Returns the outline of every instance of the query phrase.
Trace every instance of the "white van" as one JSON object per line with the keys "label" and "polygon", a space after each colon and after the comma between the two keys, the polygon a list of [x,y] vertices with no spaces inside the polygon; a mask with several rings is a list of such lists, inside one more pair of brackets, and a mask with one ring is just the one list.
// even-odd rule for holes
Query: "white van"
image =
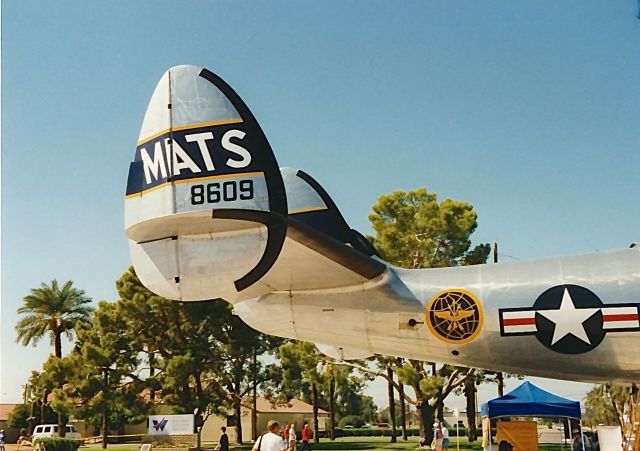
{"label": "white van", "polygon": [[[58,424],[44,424],[42,425],[37,425],[34,430],[32,441],[34,442],[40,439],[57,437],[61,434],[58,433]],[[79,432],[71,425],[66,425],[66,431],[65,438],[76,440],[80,440],[81,436]]]}

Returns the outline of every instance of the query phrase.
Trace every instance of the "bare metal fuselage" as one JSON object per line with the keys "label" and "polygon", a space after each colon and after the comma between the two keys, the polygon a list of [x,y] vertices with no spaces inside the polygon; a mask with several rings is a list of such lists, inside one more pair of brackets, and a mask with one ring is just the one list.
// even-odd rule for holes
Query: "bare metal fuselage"
{"label": "bare metal fuselage", "polygon": [[[590,351],[577,354],[560,353],[546,347],[533,335],[501,336],[499,310],[504,308],[531,307],[538,296],[551,286],[569,284],[585,286],[598,295],[605,305],[631,302],[640,299],[640,249],[618,251],[534,261],[440,269],[407,270],[391,267],[377,280],[362,285],[336,290],[273,293],[259,298],[235,303],[235,310],[249,324],[265,333],[335,346],[354,356],[380,354],[529,375],[588,382],[632,383],[640,380],[640,331],[608,333],[600,344]],[[436,293],[453,288],[460,288],[472,292],[481,300],[484,319],[477,339],[465,344],[446,343],[435,336],[424,323],[426,305]]]}

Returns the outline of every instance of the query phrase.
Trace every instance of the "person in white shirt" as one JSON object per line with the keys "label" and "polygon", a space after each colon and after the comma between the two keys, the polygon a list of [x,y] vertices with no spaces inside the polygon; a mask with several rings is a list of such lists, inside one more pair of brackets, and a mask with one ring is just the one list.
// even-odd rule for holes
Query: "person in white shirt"
{"label": "person in white shirt", "polygon": [[449,446],[449,434],[448,430],[443,422],[440,423],[443,439],[442,444],[442,448],[444,451],[448,450]]}
{"label": "person in white shirt", "polygon": [[297,451],[297,438],[295,430],[295,425],[291,424],[289,431],[289,450],[292,451]]}
{"label": "person in white shirt", "polygon": [[269,432],[261,436],[254,445],[252,451],[286,451],[287,448],[280,434],[280,426],[278,422],[273,420],[270,420],[267,427]]}

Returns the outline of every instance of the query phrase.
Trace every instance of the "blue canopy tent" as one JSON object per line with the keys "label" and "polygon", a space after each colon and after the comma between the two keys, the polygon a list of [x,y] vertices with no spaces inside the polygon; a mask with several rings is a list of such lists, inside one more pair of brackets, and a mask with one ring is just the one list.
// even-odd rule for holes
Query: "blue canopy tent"
{"label": "blue canopy tent", "polygon": [[579,402],[566,399],[544,390],[527,381],[509,393],[501,397],[489,401],[481,405],[481,413],[483,417],[487,417],[491,419],[503,417],[545,417],[568,418],[581,420],[581,410]]}
{"label": "blue canopy tent", "polygon": [[481,414],[492,419],[500,417],[558,417],[580,419],[581,415],[580,403],[553,394],[542,389],[527,381],[504,396],[489,401],[481,405]]}

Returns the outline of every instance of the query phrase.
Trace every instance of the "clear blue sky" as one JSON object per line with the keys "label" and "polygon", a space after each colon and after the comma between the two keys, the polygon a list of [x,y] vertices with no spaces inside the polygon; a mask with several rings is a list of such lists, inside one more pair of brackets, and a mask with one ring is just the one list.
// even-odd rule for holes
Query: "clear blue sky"
{"label": "clear blue sky", "polygon": [[[147,102],[158,79],[168,67],[179,64],[203,65],[226,79],[246,101],[265,130],[281,165],[302,168],[315,176],[333,196],[352,226],[369,233],[367,214],[380,193],[425,186],[441,196],[470,201],[480,214],[476,241],[498,241],[505,254],[522,259],[626,247],[639,236],[640,150],[640,28],[636,1],[464,1],[350,2],[126,1],[94,2],[8,0],[2,3],[2,372],[0,400],[16,401],[30,369],[38,368],[50,350],[48,343],[28,350],[15,344],[15,311],[30,288],[50,279],[72,280],[96,300],[115,300],[114,280],[129,267],[129,258],[123,230],[123,202],[127,172]],[[585,386],[552,383],[566,394],[578,396]]]}

